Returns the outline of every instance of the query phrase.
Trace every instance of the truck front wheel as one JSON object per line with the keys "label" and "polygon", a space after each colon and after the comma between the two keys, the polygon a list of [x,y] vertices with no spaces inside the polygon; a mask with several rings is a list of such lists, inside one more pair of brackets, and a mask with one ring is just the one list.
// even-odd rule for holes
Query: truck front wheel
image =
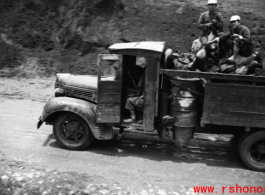
{"label": "truck front wheel", "polygon": [[56,139],[59,144],[63,147],[70,150],[82,150],[88,147],[92,142],[94,138],[90,129],[86,121],[81,117],[73,113],[64,113],[59,115],[58,115],[55,120],[53,126],[53,132]]}
{"label": "truck front wheel", "polygon": [[239,152],[242,159],[245,164],[251,169],[257,171],[265,171],[265,131],[259,131],[246,135],[248,136],[244,136],[239,145]]}

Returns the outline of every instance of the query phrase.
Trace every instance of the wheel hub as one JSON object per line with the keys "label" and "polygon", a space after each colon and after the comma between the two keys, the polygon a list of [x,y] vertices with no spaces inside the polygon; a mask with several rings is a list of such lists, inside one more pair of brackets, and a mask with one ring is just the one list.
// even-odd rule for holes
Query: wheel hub
{"label": "wheel hub", "polygon": [[265,154],[265,145],[264,144],[260,145],[262,144],[258,145],[257,149],[261,154]]}
{"label": "wheel hub", "polygon": [[84,135],[84,133],[82,125],[77,121],[73,120],[68,120],[70,121],[65,121],[63,133],[63,135],[65,138],[65,139],[69,141],[78,143],[83,137]]}
{"label": "wheel hub", "polygon": [[68,125],[65,126],[65,130],[70,134],[75,134],[78,128],[78,122],[72,121],[66,124]]}

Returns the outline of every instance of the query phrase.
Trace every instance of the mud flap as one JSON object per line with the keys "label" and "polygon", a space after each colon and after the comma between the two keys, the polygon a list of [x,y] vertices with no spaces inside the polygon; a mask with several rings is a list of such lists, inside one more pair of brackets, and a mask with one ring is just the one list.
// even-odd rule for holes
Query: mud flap
{"label": "mud flap", "polygon": [[39,120],[37,124],[37,128],[38,130],[43,123],[42,118],[41,120],[42,117],[40,115]]}

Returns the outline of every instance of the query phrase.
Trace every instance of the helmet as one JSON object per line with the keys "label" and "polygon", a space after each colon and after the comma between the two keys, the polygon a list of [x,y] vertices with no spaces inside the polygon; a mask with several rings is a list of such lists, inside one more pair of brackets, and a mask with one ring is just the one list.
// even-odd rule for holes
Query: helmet
{"label": "helmet", "polygon": [[206,4],[217,4],[217,0],[208,0],[208,3]]}
{"label": "helmet", "polygon": [[230,20],[230,22],[239,20],[240,21],[241,20],[240,16],[236,15],[233,15]]}

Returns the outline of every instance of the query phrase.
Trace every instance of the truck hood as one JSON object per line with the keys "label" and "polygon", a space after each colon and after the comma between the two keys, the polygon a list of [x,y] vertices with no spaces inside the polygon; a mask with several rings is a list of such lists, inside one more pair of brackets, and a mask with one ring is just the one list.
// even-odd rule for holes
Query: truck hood
{"label": "truck hood", "polygon": [[88,89],[97,90],[98,77],[95,75],[74,75],[66,73],[60,73],[56,74],[57,77],[56,84],[63,85],[73,86],[75,87]]}

